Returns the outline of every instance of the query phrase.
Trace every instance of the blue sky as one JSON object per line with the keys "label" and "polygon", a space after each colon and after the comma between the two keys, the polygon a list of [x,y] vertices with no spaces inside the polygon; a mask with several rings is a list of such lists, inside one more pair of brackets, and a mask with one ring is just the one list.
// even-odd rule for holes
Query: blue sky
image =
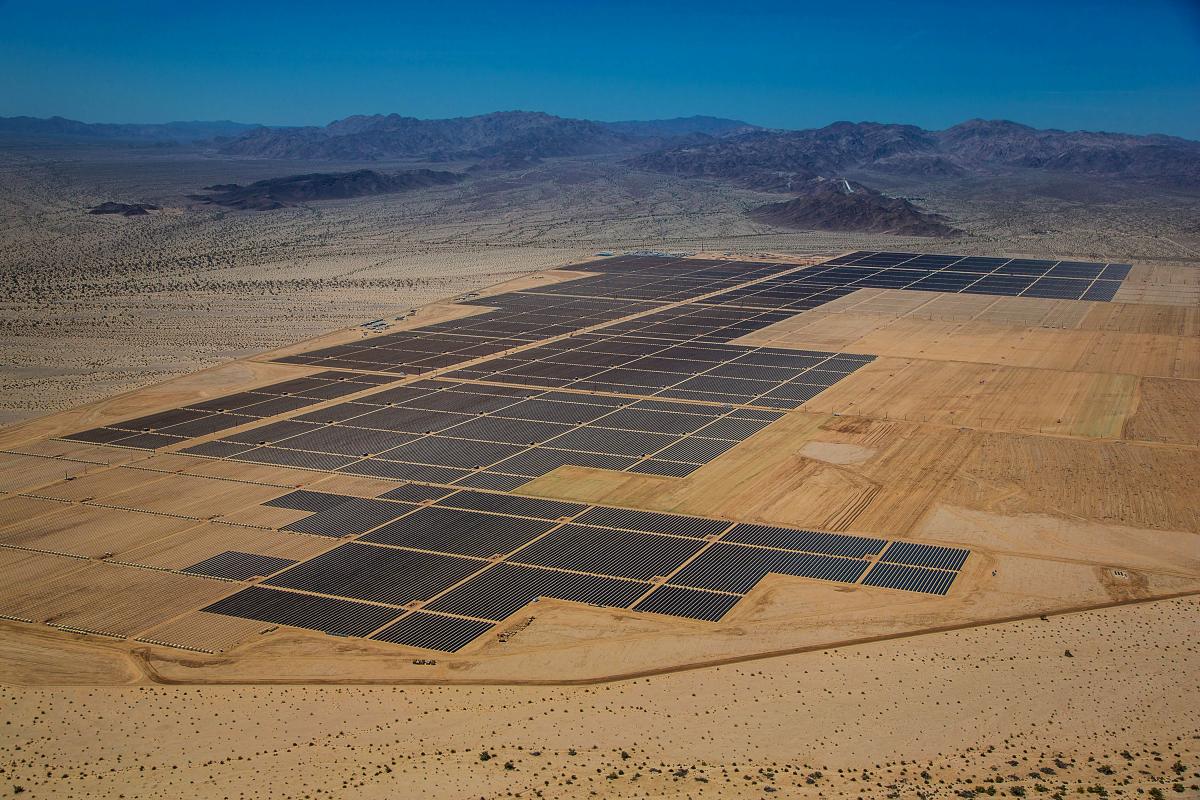
{"label": "blue sky", "polygon": [[182,119],[226,119],[273,124],[321,124],[350,114],[392,112],[428,118],[520,109],[607,120],[712,114],[774,127],[813,127],[841,119],[912,123],[938,129],[971,117],[1008,118],[1042,127],[1169,133],[1200,139],[1200,0],[941,2],[772,2],[503,2],[376,3],[240,2],[19,2],[0,0],[0,115],[64,116],[94,122],[146,122]]}

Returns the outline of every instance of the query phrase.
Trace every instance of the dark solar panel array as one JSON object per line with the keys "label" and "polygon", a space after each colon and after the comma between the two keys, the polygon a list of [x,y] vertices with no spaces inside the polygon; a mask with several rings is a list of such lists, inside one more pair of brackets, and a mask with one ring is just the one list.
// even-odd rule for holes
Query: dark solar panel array
{"label": "dark solar panel array", "polygon": [[[380,509],[370,520],[390,519],[352,541],[279,572],[263,583],[309,600],[315,594],[344,599],[353,614],[361,614],[361,601],[390,605],[397,616],[419,603],[419,608],[373,638],[430,649],[455,651],[530,602],[550,598],[707,621],[719,620],[768,573],[944,595],[968,555],[967,550],[845,534],[748,524],[684,515],[581,504],[533,497],[406,484],[372,500],[300,489],[269,501],[266,505],[313,512],[309,520],[352,509]],[[261,595],[238,593],[223,613],[271,621],[298,619],[301,627],[334,626],[304,603],[271,592]],[[269,609],[245,611],[258,596]],[[274,611],[280,603],[299,603],[298,610]],[[364,525],[352,522],[345,532],[361,534]]]}
{"label": "dark solar panel array", "polygon": [[665,585],[655,590],[634,606],[634,610],[712,622],[719,621],[735,604],[743,598],[739,595],[722,593]]}
{"label": "dark solar panel array", "polygon": [[230,441],[206,442],[184,449],[185,453],[405,480],[451,484],[507,492],[565,464],[682,477],[714,459],[783,415],[779,412],[719,405],[615,397],[562,391],[466,383],[438,379],[400,386],[230,436]]}
{"label": "dark solar panel array", "polygon": [[717,542],[705,550],[669,581],[671,585],[683,586],[745,594],[769,573],[773,573],[850,583],[856,582],[869,565],[863,560],[744,546]]}
{"label": "dark solar panel array", "polygon": [[508,293],[467,303],[498,307],[494,311],[455,320],[387,334],[276,359],[286,363],[409,374],[419,374],[476,358],[492,355],[537,341],[609,322],[654,308],[654,304],[618,298],[586,297],[582,298],[520,293]]}
{"label": "dark solar panel array", "polygon": [[420,648],[451,652],[456,651],[493,628],[494,623],[415,611],[404,617],[371,637],[378,640]]}
{"label": "dark solar panel array", "polygon": [[881,561],[917,566],[928,567],[950,570],[959,570],[970,551],[959,548],[929,545],[911,542],[897,541],[891,544],[881,557]]}
{"label": "dark solar panel array", "polygon": [[1101,301],[1111,301],[1131,268],[1125,264],[860,251],[750,286],[734,288],[728,292],[703,300],[700,304],[760,310],[789,310],[794,312],[812,309],[862,288],[906,289],[940,292]]}
{"label": "dark solar panel array", "polygon": [[664,576],[680,566],[705,544],[701,540],[594,527],[585,525],[566,524],[514,554],[509,560],[514,563],[579,571],[643,580]]}
{"label": "dark solar panel array", "polygon": [[270,589],[254,586],[222,599],[202,609],[207,612],[320,631],[337,635],[365,636],[401,614],[402,610],[391,607]]}
{"label": "dark solar panel array", "polygon": [[552,521],[494,515],[439,506],[432,506],[419,509],[364,536],[360,541],[485,558],[510,552],[552,529],[558,524]]}
{"label": "dark solar panel array", "polygon": [[876,564],[863,581],[865,585],[939,595],[946,595],[958,572],[880,562]]}
{"label": "dark solar panel array", "polygon": [[[702,338],[681,339],[614,336],[607,331],[580,335],[450,372],[447,376],[517,385],[611,393],[732,405],[752,405],[783,409],[795,408],[872,360],[874,356],[831,352],[742,347]],[[644,430],[661,431],[668,420],[656,414],[645,414]]]}
{"label": "dark solar panel array", "polygon": [[297,565],[269,579],[264,585],[397,605],[428,599],[487,565],[481,560],[349,542]]}
{"label": "dark solar panel array", "polygon": [[242,581],[257,577],[268,576],[298,562],[290,559],[233,551],[226,551],[182,569],[183,572],[213,577]]}
{"label": "dark solar panel array", "polygon": [[851,535],[819,532],[760,525],[737,524],[721,539],[724,541],[758,545],[762,546],[858,558],[878,554],[885,544],[885,540]]}
{"label": "dark solar panel array", "polygon": [[426,606],[431,610],[499,621],[540,598],[553,598],[610,607],[627,607],[651,587],[649,583],[602,576],[502,563],[492,567],[468,582],[447,593]]}
{"label": "dark solar panel array", "polygon": [[[413,505],[379,499],[341,497],[342,502],[323,508],[311,508],[315,513],[287,525],[282,529],[293,532],[334,537],[338,537],[364,533],[399,517],[413,509]],[[308,495],[321,494],[308,491]]]}
{"label": "dark solar panel array", "polygon": [[[156,449],[254,422],[261,419],[293,411],[339,397],[368,390],[385,382],[391,382],[399,379],[345,372],[327,371],[309,377],[293,379],[248,391],[225,396],[72,434],[62,437],[70,440],[143,449]],[[206,455],[215,454],[220,448],[210,448]]]}

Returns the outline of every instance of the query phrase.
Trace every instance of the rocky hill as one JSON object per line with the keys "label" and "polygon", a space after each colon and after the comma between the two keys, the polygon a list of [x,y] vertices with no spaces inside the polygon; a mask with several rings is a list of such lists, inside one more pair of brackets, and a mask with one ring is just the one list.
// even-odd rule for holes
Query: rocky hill
{"label": "rocky hill", "polygon": [[1200,184],[1200,142],[1166,136],[1040,130],[1007,121],[972,120],[938,132],[907,125],[838,122],[820,129],[793,131],[757,131],[703,143],[665,148],[635,157],[630,163],[639,168],[678,175],[733,180],[755,188],[786,190],[807,179],[859,170],[921,175],[993,174],[1014,169],[1033,168],[1099,176],[1116,176],[1184,184]]}
{"label": "rocky hill", "polygon": [[100,204],[89,209],[88,213],[94,215],[121,215],[126,217],[143,216],[147,215],[152,211],[157,211],[161,208],[156,205],[137,203],[127,203],[108,201]]}
{"label": "rocky hill", "polygon": [[748,213],[755,220],[779,227],[812,230],[865,232],[932,237],[948,237],[962,233],[947,224],[944,217],[924,211],[907,200],[890,197],[861,184],[845,180],[816,178],[798,186],[800,194],[792,200],[759,206]]}
{"label": "rocky hill", "polygon": [[226,184],[207,187],[212,193],[207,195],[192,195],[191,199],[204,203],[244,210],[271,210],[313,201],[351,198],[408,191],[433,186],[453,184],[463,179],[461,174],[445,171],[413,170],[392,174],[385,174],[366,169],[345,173],[314,173],[263,180],[246,185]]}

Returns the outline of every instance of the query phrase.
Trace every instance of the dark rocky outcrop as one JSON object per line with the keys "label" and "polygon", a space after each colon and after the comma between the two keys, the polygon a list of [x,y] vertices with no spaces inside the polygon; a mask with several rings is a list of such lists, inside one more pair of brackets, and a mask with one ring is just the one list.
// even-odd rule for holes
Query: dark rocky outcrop
{"label": "dark rocky outcrop", "polygon": [[409,191],[428,187],[452,184],[463,180],[463,175],[453,172],[422,169],[389,174],[364,169],[345,173],[314,173],[267,179],[243,186],[238,184],[223,184],[206,187],[212,193],[207,195],[192,195],[191,199],[204,203],[244,210],[271,210],[313,201],[352,198]]}
{"label": "dark rocky outcrop", "polygon": [[803,184],[799,195],[791,200],[763,205],[748,212],[753,219],[778,227],[813,230],[882,233],[928,237],[950,237],[962,232],[947,224],[944,217],[924,211],[907,200],[888,196],[861,184],[841,179],[830,180],[818,178]]}
{"label": "dark rocky outcrop", "polygon": [[95,215],[121,215],[127,217],[148,215],[150,211],[160,210],[159,206],[147,204],[133,204],[108,201],[100,204],[90,209],[87,213]]}

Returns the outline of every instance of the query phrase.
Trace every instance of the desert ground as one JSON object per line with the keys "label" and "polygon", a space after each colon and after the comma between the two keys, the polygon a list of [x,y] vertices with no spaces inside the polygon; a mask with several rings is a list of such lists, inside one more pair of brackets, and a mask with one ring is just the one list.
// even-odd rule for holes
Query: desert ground
{"label": "desert ground", "polygon": [[[4,364],[0,467],[0,684],[6,707],[0,786],[32,797],[161,796],[695,797],[702,796],[1194,796],[1199,794],[1196,621],[1199,574],[1200,242],[1189,198],[1080,184],[1044,186],[998,180],[989,193],[937,184],[910,189],[971,234],[952,242],[773,230],[741,215],[764,194],[631,172],[602,161],[557,162],[448,189],[252,214],[188,209],[186,193],[281,165],[136,153],[70,151],[3,154]],[[241,548],[303,560],[332,544],[279,531],[298,515],[263,503],[299,487],[372,498],[403,482],[340,474],[64,441],[65,434],[318,371],[274,358],[364,337],[353,325],[383,317],[399,330],[474,313],[444,300],[497,283],[493,291],[578,278],[596,252],[648,248],[806,263],[855,248],[1126,261],[1134,268],[1111,304],[867,289],[744,336],[736,344],[871,354],[877,359],[682,480],[564,465],[518,490],[530,496],[969,548],[972,554],[946,597],[770,575],[717,625],[553,601],[514,614],[495,635],[452,656],[207,614],[195,610],[237,588],[179,571],[210,553]],[[88,218],[80,209],[103,200],[151,201],[168,209],[148,218]]]}

